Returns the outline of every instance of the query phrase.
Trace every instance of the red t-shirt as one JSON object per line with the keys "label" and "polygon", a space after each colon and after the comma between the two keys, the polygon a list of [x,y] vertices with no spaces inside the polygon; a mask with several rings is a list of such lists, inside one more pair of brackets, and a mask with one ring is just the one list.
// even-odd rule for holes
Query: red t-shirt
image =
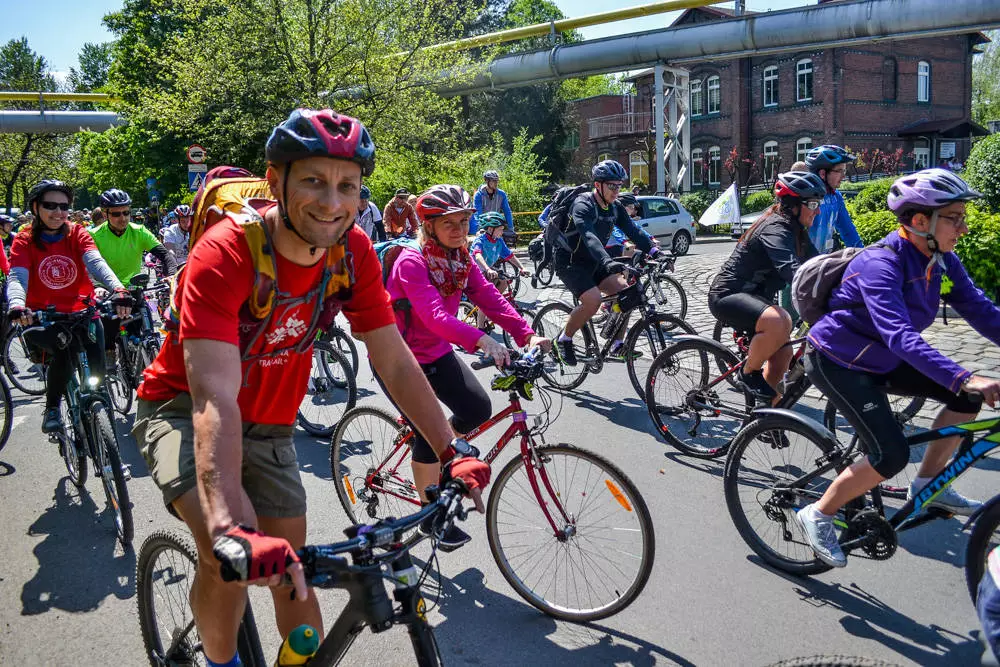
{"label": "red t-shirt", "polygon": [[[246,338],[257,331],[258,323],[250,317],[247,304],[254,284],[254,268],[250,251],[239,224],[227,217],[210,228],[192,250],[176,296],[180,314],[179,332],[168,334],[157,357],[145,371],[138,395],[142,400],[155,401],[168,400],[189,389],[181,344],[185,339],[207,339],[225,342],[242,348],[248,342]],[[311,348],[301,355],[288,348],[275,355],[242,362],[244,382],[238,397],[242,420],[251,423],[292,425],[306,390],[312,362]],[[353,253],[355,281],[350,299],[340,304],[354,332],[366,332],[396,323],[381,277],[381,267],[370,240],[364,232],[354,226],[348,233],[348,252]],[[275,306],[267,329],[261,332],[253,349],[254,355],[296,346],[308,329],[315,305],[309,301]],[[304,296],[319,285],[325,261],[321,257],[312,268],[298,266],[278,254],[276,267],[282,293],[294,297]]]}
{"label": "red t-shirt", "polygon": [[53,243],[45,243],[45,250],[40,250],[32,240],[30,229],[17,234],[11,248],[10,268],[26,268],[29,274],[26,301],[26,306],[33,310],[43,310],[52,304],[60,314],[82,310],[86,307],[85,300],[94,298],[94,288],[86,269],[83,257],[86,252],[97,250],[92,238],[81,225],[70,223],[67,232],[62,239]]}

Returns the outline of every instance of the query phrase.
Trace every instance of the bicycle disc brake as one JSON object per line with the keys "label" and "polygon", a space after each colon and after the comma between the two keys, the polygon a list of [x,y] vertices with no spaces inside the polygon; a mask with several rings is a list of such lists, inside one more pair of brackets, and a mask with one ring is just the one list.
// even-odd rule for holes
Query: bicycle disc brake
{"label": "bicycle disc brake", "polygon": [[875,560],[886,560],[893,556],[898,546],[898,537],[890,523],[873,508],[868,508],[857,513],[848,521],[848,525],[841,537],[841,542],[844,543],[861,538],[863,540],[855,549],[860,547],[866,557]]}

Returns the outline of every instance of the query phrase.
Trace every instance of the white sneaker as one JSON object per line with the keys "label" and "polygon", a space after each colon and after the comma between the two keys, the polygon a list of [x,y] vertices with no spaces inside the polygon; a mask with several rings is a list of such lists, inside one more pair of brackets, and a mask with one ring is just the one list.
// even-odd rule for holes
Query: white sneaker
{"label": "white sneaker", "polygon": [[846,566],[847,559],[839,544],[832,518],[822,517],[812,504],[796,511],[796,518],[816,556],[825,563],[833,567],[841,568]]}
{"label": "white sneaker", "polygon": [[[925,508],[934,507],[944,510],[953,514],[964,516],[970,516],[974,513],[982,506],[981,502],[974,500],[965,497],[955,490],[954,485],[949,485],[933,499],[925,505]],[[919,489],[915,488],[915,483],[911,482],[906,499],[910,500]]]}

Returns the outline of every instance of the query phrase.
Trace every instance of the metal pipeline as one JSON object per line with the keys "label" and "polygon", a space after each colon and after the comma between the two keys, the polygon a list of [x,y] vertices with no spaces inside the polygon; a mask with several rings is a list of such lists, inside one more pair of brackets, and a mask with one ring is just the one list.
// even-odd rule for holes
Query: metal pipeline
{"label": "metal pipeline", "polygon": [[117,113],[109,112],[65,111],[20,111],[0,110],[0,133],[49,133],[60,134],[73,133],[84,130],[103,131],[126,122],[124,118]]}

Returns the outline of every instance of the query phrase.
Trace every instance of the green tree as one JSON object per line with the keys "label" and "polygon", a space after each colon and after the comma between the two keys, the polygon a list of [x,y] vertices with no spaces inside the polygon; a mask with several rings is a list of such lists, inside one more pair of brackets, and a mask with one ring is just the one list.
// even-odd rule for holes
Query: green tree
{"label": "green tree", "polygon": [[113,47],[112,43],[95,44],[85,42],[78,57],[79,63],[79,68],[70,67],[68,80],[74,92],[91,92],[98,91],[106,85],[112,63],[112,53]]}
{"label": "green tree", "polygon": [[982,53],[975,55],[973,59],[972,78],[972,118],[977,122],[983,124],[991,120],[1000,120],[1000,29],[985,33],[992,41],[982,46]]}

